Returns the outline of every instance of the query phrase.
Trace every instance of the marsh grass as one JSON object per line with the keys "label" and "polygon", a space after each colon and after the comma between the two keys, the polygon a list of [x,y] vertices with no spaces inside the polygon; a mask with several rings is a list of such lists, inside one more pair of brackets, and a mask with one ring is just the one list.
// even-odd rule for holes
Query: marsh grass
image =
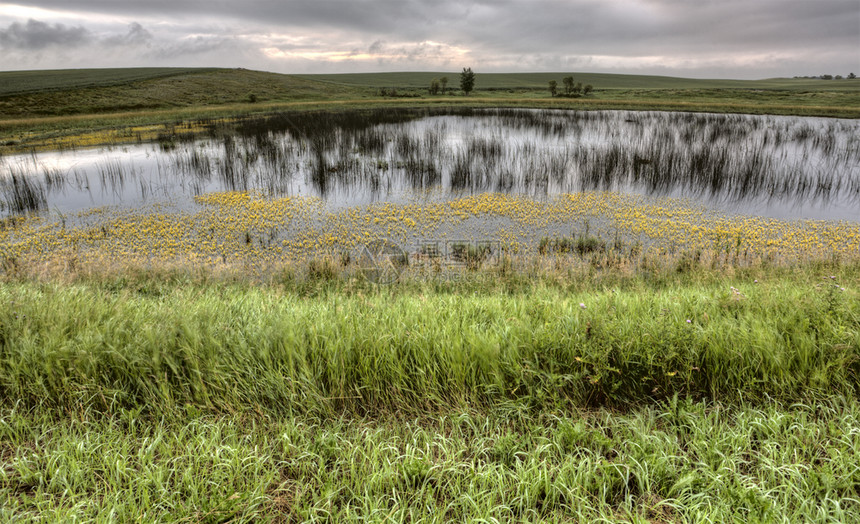
{"label": "marsh grass", "polygon": [[344,260],[332,257],[289,266],[262,283],[239,268],[218,274],[198,268],[80,268],[62,280],[7,272],[0,287],[0,518],[7,520],[154,520],[299,522],[389,519],[432,522],[474,520],[614,521],[852,521],[860,517],[860,445],[858,395],[860,368],[860,268],[856,261],[820,260],[783,267],[766,264],[712,267],[704,255],[681,271],[659,258],[632,272],[620,266],[554,265],[568,257],[545,256],[524,263],[504,257],[497,266],[462,273],[468,278],[405,279],[384,287],[344,271]]}
{"label": "marsh grass", "polygon": [[[605,251],[606,247],[606,242],[597,237],[586,234],[585,235],[574,237],[558,237],[554,238],[546,237],[542,237],[538,244],[538,252],[542,255],[556,253],[575,253],[581,255],[585,255],[591,253],[601,253]],[[619,250],[624,249],[621,244],[616,243],[615,247]]]}
{"label": "marsh grass", "polygon": [[[3,284],[2,300],[9,305],[0,317],[4,347],[2,393],[6,400],[69,406],[82,403],[98,410],[191,403],[229,412],[248,405],[267,412],[401,411],[437,409],[452,405],[492,406],[518,399],[540,410],[553,405],[593,406],[630,406],[678,395],[717,401],[807,401],[826,394],[856,395],[860,309],[850,275],[814,282],[784,274],[783,281],[724,277],[701,270],[685,275],[667,269],[662,277],[615,279],[616,286],[593,290],[563,274],[523,283],[514,277],[497,276],[471,282],[418,281],[387,288],[337,276],[334,259],[311,263],[305,279],[286,278],[267,290],[221,285],[174,285],[153,277],[133,286],[67,285]],[[593,279],[610,286],[613,278]]]}
{"label": "marsh grass", "polygon": [[[786,208],[827,204],[842,209],[860,201],[860,148],[852,136],[857,125],[838,121],[809,121],[733,115],[591,111],[566,111],[431,107],[423,108],[377,108],[349,111],[295,111],[223,121],[205,121],[159,134],[158,173],[145,175],[116,157],[91,168],[95,185],[85,196],[98,200],[98,182],[105,194],[115,194],[118,181],[141,185],[141,199],[145,199],[153,184],[171,183],[171,191],[190,197],[202,191],[254,190],[273,195],[292,195],[301,189],[331,201],[372,200],[393,191],[423,192],[437,190],[453,196],[491,192],[538,196],[591,191],[613,191],[682,196],[717,206],[751,208],[762,205]],[[35,155],[32,162],[10,165],[16,180],[26,176],[30,194],[44,194],[40,200],[65,198],[73,173],[53,173],[49,181],[37,175],[43,170]],[[17,186],[6,184],[3,191],[7,201],[19,202],[24,198]]]}
{"label": "marsh grass", "polygon": [[33,177],[26,173],[11,166],[7,171],[0,175],[0,192],[4,198],[0,205],[0,213],[6,216],[25,214],[34,212],[44,209],[47,205],[47,197],[48,191],[57,185],[58,179],[53,173],[46,173],[43,181]]}

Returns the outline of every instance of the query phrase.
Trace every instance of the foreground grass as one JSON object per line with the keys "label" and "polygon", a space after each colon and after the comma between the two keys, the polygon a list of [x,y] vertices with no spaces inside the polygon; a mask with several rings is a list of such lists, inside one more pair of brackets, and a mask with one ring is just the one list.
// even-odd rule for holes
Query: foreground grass
{"label": "foreground grass", "polygon": [[673,400],[663,404],[620,413],[606,410],[523,413],[515,407],[486,414],[465,410],[413,420],[402,418],[328,418],[210,415],[189,407],[183,412],[156,418],[142,416],[138,410],[122,410],[106,417],[75,411],[63,415],[45,408],[25,409],[8,405],[0,413],[0,437],[4,462],[0,477],[0,516],[3,520],[86,521],[298,522],[303,521],[484,521],[713,522],[748,521],[785,522],[845,522],[860,519],[860,408],[856,401],[833,400],[810,405],[734,406]]}
{"label": "foreground grass", "polygon": [[426,283],[379,289],[352,279],[331,290],[324,279],[310,294],[305,284],[284,282],[285,289],[224,285],[173,285],[113,283],[65,285],[9,283],[0,288],[0,300],[7,305],[0,314],[0,394],[5,401],[67,409],[161,408],[191,404],[229,412],[251,409],[269,413],[426,413],[450,407],[493,406],[514,400],[536,410],[557,406],[630,406],[679,395],[724,402],[806,402],[835,394],[855,398],[860,370],[860,303],[856,290],[843,282],[857,282],[857,266],[827,274],[748,279],[738,275],[697,283],[685,276],[680,282],[629,280],[624,285],[595,290],[568,288],[562,280],[542,285],[499,276],[499,283],[462,284]]}
{"label": "foreground grass", "polygon": [[328,274],[298,278],[288,273],[265,284],[244,280],[216,280],[204,273],[151,271],[81,276],[67,283],[8,277],[0,291],[0,445],[0,513],[3,519],[158,521],[461,521],[466,520],[692,522],[710,521],[831,522],[860,519],[860,405],[857,400],[860,365],[860,264],[827,262],[781,268],[693,269],[627,276],[596,275],[570,281],[562,274],[525,275],[482,272],[457,282],[410,280],[386,287]]}

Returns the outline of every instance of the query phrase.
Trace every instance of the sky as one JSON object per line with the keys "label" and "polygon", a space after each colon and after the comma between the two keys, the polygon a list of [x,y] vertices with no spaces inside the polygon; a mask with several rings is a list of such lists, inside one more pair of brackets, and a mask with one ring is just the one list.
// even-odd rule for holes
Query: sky
{"label": "sky", "polygon": [[198,67],[239,67],[284,73],[338,73],[394,71],[460,71],[469,66],[476,72],[597,72],[742,79],[860,73],[860,0],[497,0],[491,1],[429,0],[35,0],[10,3],[0,0],[0,70],[165,66]]}

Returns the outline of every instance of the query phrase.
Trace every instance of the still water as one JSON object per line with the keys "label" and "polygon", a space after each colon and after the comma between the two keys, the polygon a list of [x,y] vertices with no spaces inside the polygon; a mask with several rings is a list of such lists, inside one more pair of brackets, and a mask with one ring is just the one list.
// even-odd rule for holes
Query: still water
{"label": "still water", "polygon": [[345,113],[286,113],[245,121],[229,129],[213,127],[209,136],[190,141],[168,138],[156,143],[0,157],[0,216],[33,211],[71,213],[104,206],[132,207],[166,200],[181,207],[193,206],[193,196],[215,191],[258,191],[265,194],[319,196],[332,208],[384,201],[407,201],[417,197],[445,199],[489,191],[549,198],[556,194],[585,191],[607,191],[687,198],[713,209],[732,213],[794,219],[860,220],[860,121],[818,118],[650,112],[491,109],[487,110],[382,110]]}

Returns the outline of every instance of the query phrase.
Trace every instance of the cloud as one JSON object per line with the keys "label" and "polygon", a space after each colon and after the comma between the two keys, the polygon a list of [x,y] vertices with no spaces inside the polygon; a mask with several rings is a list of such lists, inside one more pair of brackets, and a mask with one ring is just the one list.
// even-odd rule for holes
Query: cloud
{"label": "cloud", "polygon": [[367,52],[372,55],[379,54],[383,52],[383,48],[386,43],[382,40],[376,40],[369,46]]}
{"label": "cloud", "polygon": [[186,56],[202,55],[219,52],[225,49],[234,47],[233,39],[216,35],[197,35],[181,39],[181,40],[160,45],[150,53],[150,56],[160,60],[174,60]]}
{"label": "cloud", "polygon": [[0,47],[7,49],[27,50],[38,51],[52,46],[77,47],[87,44],[92,40],[92,33],[83,27],[70,27],[58,23],[54,25],[31,19],[24,24],[16,22],[4,29],[0,29]]}
{"label": "cloud", "polygon": [[0,31],[0,47],[14,52],[23,64],[41,59],[40,67],[58,62],[59,49],[97,67],[109,58],[119,62],[123,52],[130,64],[151,65],[192,63],[196,65],[257,67],[284,72],[459,69],[466,65],[481,71],[587,70],[703,76],[730,75],[746,78],[860,70],[860,5],[857,0],[444,0],[245,0],[241,2],[213,2],[209,0],[149,0],[142,2],[111,0],[29,0],[27,9],[1,3],[0,24],[13,24]]}
{"label": "cloud", "polygon": [[127,34],[110,36],[101,41],[108,46],[135,46],[148,45],[153,39],[153,35],[140,24],[136,22],[129,24],[129,30]]}
{"label": "cloud", "polygon": [[262,50],[269,58],[286,63],[294,63],[304,61],[312,61],[343,64],[369,64],[417,68],[418,67],[442,67],[451,64],[454,60],[461,59],[468,55],[468,50],[454,46],[432,41],[390,43],[382,40],[375,40],[368,45],[348,44],[339,47],[283,45],[266,47]]}

